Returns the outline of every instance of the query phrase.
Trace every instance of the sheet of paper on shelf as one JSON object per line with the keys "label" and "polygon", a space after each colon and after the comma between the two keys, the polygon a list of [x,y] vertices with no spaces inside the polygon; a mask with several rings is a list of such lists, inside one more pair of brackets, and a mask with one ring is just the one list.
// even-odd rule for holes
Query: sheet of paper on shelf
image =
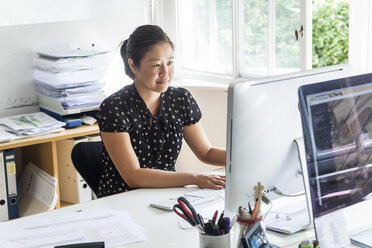
{"label": "sheet of paper on shelf", "polygon": [[[66,123],[61,122],[46,114],[42,112],[35,112],[37,113],[24,114],[5,117],[0,118],[0,125],[2,125],[2,129],[9,133],[15,134],[21,138],[28,137],[45,134],[52,133],[65,130],[62,128]],[[5,134],[2,135],[5,137]],[[1,132],[0,135],[1,138]],[[8,137],[11,138],[11,136]]]}
{"label": "sheet of paper on shelf", "polygon": [[0,125],[0,142],[5,142],[13,140],[19,138],[23,138],[21,137],[20,137],[7,131],[6,132],[6,127]]}
{"label": "sheet of paper on shelf", "polygon": [[25,216],[50,210],[54,209],[56,205],[58,197],[56,193],[57,183],[57,179],[51,176],[47,173],[31,163],[25,166],[18,184],[19,204],[20,212],[21,216]]}
{"label": "sheet of paper on shelf", "polygon": [[147,239],[143,233],[144,229],[133,222],[129,214],[124,211],[114,211],[110,209],[102,207],[88,210],[81,210],[74,212],[57,215],[57,214],[52,217],[22,218],[9,222],[0,223],[0,229],[5,231],[0,232],[0,247],[14,247],[12,248],[27,247],[52,248],[58,245],[98,241],[105,241],[105,247],[111,248],[120,245],[124,245],[143,241]]}

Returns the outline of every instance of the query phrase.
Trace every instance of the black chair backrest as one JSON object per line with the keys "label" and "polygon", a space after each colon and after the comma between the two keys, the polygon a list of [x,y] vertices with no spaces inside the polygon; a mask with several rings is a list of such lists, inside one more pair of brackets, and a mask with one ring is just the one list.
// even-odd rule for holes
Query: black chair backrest
{"label": "black chair backrest", "polygon": [[104,171],[104,168],[102,162],[102,141],[95,141],[93,142],[80,142],[75,145],[72,150],[71,154],[71,158],[74,166],[78,172],[84,179],[89,186],[96,195],[97,193],[98,186],[100,178]]}

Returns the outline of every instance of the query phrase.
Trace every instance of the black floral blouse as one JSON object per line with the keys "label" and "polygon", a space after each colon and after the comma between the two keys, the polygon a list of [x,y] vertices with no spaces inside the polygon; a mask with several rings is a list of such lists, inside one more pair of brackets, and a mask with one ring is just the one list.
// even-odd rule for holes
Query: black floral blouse
{"label": "black floral blouse", "polygon": [[[183,131],[184,126],[197,123],[201,118],[201,112],[195,100],[187,90],[182,88],[168,87],[167,91],[161,94],[161,101],[157,116],[152,116],[145,103],[137,91],[133,83],[121,89],[104,100],[100,107],[98,118],[98,122],[100,130],[106,132],[128,132],[130,136],[132,146],[137,156],[141,168],[151,168],[169,171],[175,171],[175,164],[182,145]],[[105,171],[100,180],[97,197],[101,197],[127,191],[131,189],[120,175],[108,154],[104,145],[103,150],[103,162]],[[150,124],[151,117],[153,122]]]}

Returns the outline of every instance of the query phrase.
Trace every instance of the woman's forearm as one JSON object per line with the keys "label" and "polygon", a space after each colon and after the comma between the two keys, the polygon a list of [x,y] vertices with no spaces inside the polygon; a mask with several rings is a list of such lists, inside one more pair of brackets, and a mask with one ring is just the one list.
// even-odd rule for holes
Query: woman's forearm
{"label": "woman's forearm", "polygon": [[187,172],[173,172],[154,169],[139,169],[132,173],[131,172],[131,176],[126,178],[125,179],[129,186],[133,188],[153,188],[176,187],[180,187],[188,185],[196,185],[202,188],[220,189],[225,187],[225,176],[209,174],[203,174]]}
{"label": "woman's forearm", "polygon": [[225,166],[226,162],[226,149],[217,147],[211,147],[211,149],[202,157],[199,159],[205,163],[218,166]]}
{"label": "woman's forearm", "polygon": [[150,188],[173,187],[179,187],[187,185],[196,184],[197,180],[197,174],[188,172],[179,172],[167,171],[156,169],[147,169],[139,168],[129,173],[124,178],[128,185],[132,188]]}

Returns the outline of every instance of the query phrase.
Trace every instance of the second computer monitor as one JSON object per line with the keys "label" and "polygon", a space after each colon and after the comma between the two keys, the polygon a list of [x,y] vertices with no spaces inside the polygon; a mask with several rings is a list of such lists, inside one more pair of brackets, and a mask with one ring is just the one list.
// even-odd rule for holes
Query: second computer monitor
{"label": "second computer monitor", "polygon": [[271,191],[275,187],[287,195],[304,190],[304,187],[295,139],[302,137],[301,119],[298,107],[298,88],[303,85],[347,76],[351,74],[351,67],[343,65],[324,68],[267,78],[254,82],[243,82],[231,84],[228,91],[227,136],[226,175],[226,201],[225,210],[231,213],[236,212],[239,206],[246,206],[253,193],[253,188],[259,180],[264,186],[266,195],[271,199],[278,198]]}

